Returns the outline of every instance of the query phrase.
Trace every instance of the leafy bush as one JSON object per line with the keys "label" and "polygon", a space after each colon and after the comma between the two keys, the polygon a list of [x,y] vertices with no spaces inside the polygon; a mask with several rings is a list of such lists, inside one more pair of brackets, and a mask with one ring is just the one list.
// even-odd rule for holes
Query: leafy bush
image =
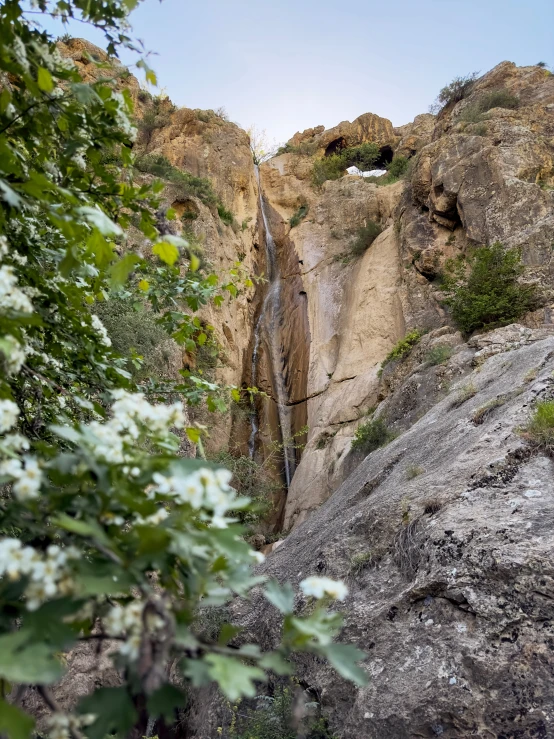
{"label": "leafy bush", "polygon": [[480,328],[509,324],[531,309],[535,303],[536,289],[534,285],[522,285],[519,280],[524,271],[519,249],[504,249],[501,243],[497,242],[491,246],[480,247],[473,252],[468,259],[448,260],[443,276],[442,287],[446,295],[445,302],[451,309],[453,319],[465,333],[469,333]]}
{"label": "leafy bush", "polygon": [[367,223],[358,229],[355,240],[351,244],[349,248],[350,253],[356,256],[362,255],[382,232],[381,227],[376,223],[368,219]]}
{"label": "leafy bush", "polygon": [[345,174],[346,164],[345,159],[339,154],[332,154],[332,155],[315,160],[312,169],[312,182],[315,187],[320,187],[328,180],[335,180],[340,178]]}
{"label": "leafy bush", "polygon": [[475,102],[465,107],[460,116],[459,120],[470,124],[482,122],[485,113],[494,108],[516,109],[519,105],[519,98],[513,95],[504,89],[498,89],[485,94]]}
{"label": "leafy bush", "polygon": [[414,329],[407,334],[404,338],[398,341],[382,363],[383,367],[392,361],[402,358],[410,352],[414,346],[416,346],[424,333],[418,329]]}
{"label": "leafy bush", "polygon": [[354,439],[352,443],[352,449],[361,451],[366,455],[379,448],[387,444],[396,437],[387,427],[382,417],[369,420],[357,428]]}
{"label": "leafy bush", "polygon": [[494,108],[515,109],[519,107],[520,102],[519,98],[508,91],[504,89],[498,89],[485,94],[478,102],[481,111],[484,113]]}
{"label": "leafy bush", "polygon": [[[145,308],[142,303],[133,302],[114,296],[111,300],[98,302],[94,307],[94,311],[100,318],[105,326],[114,349],[118,354],[128,358],[126,368],[136,380],[167,377],[171,370],[171,340],[167,333],[157,321],[155,314]],[[140,363],[133,359],[135,353],[143,359]]]}
{"label": "leafy bush", "polygon": [[299,206],[299,207],[295,213],[289,220],[290,227],[293,228],[299,225],[302,219],[304,219],[308,213],[310,207],[306,204]]}
{"label": "leafy bush", "polygon": [[208,179],[197,177],[188,172],[179,169],[171,164],[167,158],[162,155],[147,154],[136,159],[134,165],[137,170],[154,175],[169,182],[178,189],[177,197],[195,196],[208,205],[213,205],[219,201],[212,188],[212,184]]}
{"label": "leafy bush", "polygon": [[304,705],[297,703],[297,697],[301,692],[299,687],[295,689],[294,685],[285,687],[277,687],[273,696],[258,696],[256,708],[249,708],[245,710],[239,710],[239,706],[233,706],[233,715],[229,729],[228,735],[236,739],[297,739],[301,737],[305,739],[336,739],[327,727],[326,721],[321,717],[317,717],[318,706],[307,693],[303,693],[304,699]]}
{"label": "leafy bush", "polygon": [[388,174],[392,177],[400,178],[404,176],[408,171],[410,165],[410,161],[408,158],[401,155],[398,155],[393,157],[392,161],[387,168]]}
{"label": "leafy bush", "polygon": [[290,153],[308,156],[315,154],[319,147],[318,143],[312,140],[310,141],[305,141],[295,146],[288,143],[278,148],[277,155],[286,153]]}
{"label": "leafy bush", "polygon": [[453,354],[453,348],[448,345],[440,344],[431,348],[425,355],[425,360],[429,365],[433,366],[442,364],[448,360]]}
{"label": "leafy bush", "polygon": [[377,144],[372,142],[366,142],[354,147],[348,147],[342,150],[340,154],[345,162],[345,168],[351,166],[356,166],[361,170],[370,170],[378,159],[380,155],[380,150]]}
{"label": "leafy bush", "polygon": [[554,400],[547,400],[538,402],[530,422],[525,430],[527,438],[538,448],[544,451],[551,456],[554,456]]}
{"label": "leafy bush", "polygon": [[273,497],[282,490],[282,485],[272,463],[271,456],[262,465],[247,456],[226,451],[220,451],[210,457],[210,461],[229,469],[233,475],[231,483],[240,495],[253,499],[254,505],[245,511],[237,511],[237,517],[246,525],[251,526],[267,518],[273,506]]}
{"label": "leafy bush", "polygon": [[364,170],[371,169],[379,157],[380,153],[379,147],[374,143],[367,142],[360,145],[352,147],[346,147],[339,152],[317,159],[314,163],[312,171],[312,182],[315,187],[320,187],[327,180],[339,179],[345,174],[345,170],[350,166],[356,166],[360,169]]}
{"label": "leafy bush", "polygon": [[[179,250],[188,250],[186,241],[158,232],[156,214],[161,206],[156,187],[132,182],[133,148],[130,99],[105,78],[86,84],[76,67],[61,60],[51,36],[25,17],[23,2],[0,3],[0,385],[0,730],[21,739],[31,736],[35,722],[17,704],[21,686],[36,686],[36,714],[44,715],[51,736],[146,736],[150,720],[171,719],[186,700],[191,684],[215,683],[231,702],[256,693],[256,683],[267,680],[267,670],[287,671],[291,652],[308,651],[315,659],[328,658],[343,676],[365,684],[365,675],[356,664],[364,655],[351,646],[333,643],[341,628],[340,614],[327,612],[322,596],[345,600],[346,585],[324,578],[306,578],[299,587],[317,602],[309,617],[294,613],[294,589],[271,581],[264,586],[265,597],[283,614],[283,643],[266,655],[249,645],[227,647],[235,629],[224,623],[216,644],[195,636],[193,625],[200,606],[224,606],[234,598],[247,596],[256,582],[249,574],[257,557],[228,513],[250,506],[231,489],[229,470],[180,455],[181,435],[198,441],[202,429],[190,427],[184,405],[221,389],[194,376],[138,388],[95,311],[97,299],[122,291],[131,302],[146,301],[168,333],[190,353],[206,340],[198,311],[238,292],[234,281],[223,285],[215,274],[204,275],[192,259],[179,263]],[[96,650],[112,659],[120,679],[110,687],[92,685],[69,715],[56,705],[49,691],[64,677],[69,649]],[[127,0],[63,0],[64,13],[104,31],[110,56],[128,44]],[[120,256],[115,246],[133,221],[140,231],[143,256],[130,250]],[[120,147],[123,164],[120,177],[102,163],[99,151]],[[139,61],[151,81],[156,79],[144,60]]]}
{"label": "leafy bush", "polygon": [[218,214],[220,218],[224,223],[228,225],[232,225],[234,221],[234,216],[232,212],[225,208],[225,207],[221,202],[217,207]]}
{"label": "leafy bush", "polygon": [[477,71],[466,76],[454,78],[451,83],[441,89],[435,101],[430,107],[431,112],[436,113],[448,106],[452,105],[460,101],[466,97],[473,87],[478,76]]}

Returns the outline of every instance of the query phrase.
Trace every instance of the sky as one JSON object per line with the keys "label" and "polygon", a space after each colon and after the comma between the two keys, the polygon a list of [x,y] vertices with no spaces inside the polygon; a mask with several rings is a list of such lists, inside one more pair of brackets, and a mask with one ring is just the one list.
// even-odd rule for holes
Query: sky
{"label": "sky", "polygon": [[[157,75],[159,84],[177,106],[207,109],[225,108],[230,119],[247,128],[254,124],[278,144],[287,140],[297,131],[323,124],[327,128],[370,111],[391,120],[395,126],[410,122],[417,114],[426,112],[441,88],[455,77],[477,71],[483,73],[502,61],[510,60],[521,66],[543,61],[554,66],[554,0],[342,0],[195,0],[145,0],[130,16],[134,37],[141,39],[148,50],[154,52],[149,62]],[[73,23],[68,32],[102,45],[102,37],[81,24]],[[56,35],[64,31],[52,20],[43,24]],[[129,56],[122,57],[126,64],[134,60]]]}

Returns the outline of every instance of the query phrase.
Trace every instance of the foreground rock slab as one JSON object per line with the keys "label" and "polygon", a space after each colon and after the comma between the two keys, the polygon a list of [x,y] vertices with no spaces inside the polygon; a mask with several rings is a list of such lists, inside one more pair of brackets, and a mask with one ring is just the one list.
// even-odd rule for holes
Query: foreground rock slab
{"label": "foreground rock slab", "polygon": [[[553,337],[491,357],[451,389],[448,395],[392,444],[368,456],[325,504],[296,529],[268,559],[262,570],[268,575],[296,584],[311,573],[348,580],[351,593],[343,606],[346,622],[342,639],[365,649],[369,686],[359,690],[341,680],[329,666],[306,657],[298,662],[298,678],[315,691],[334,731],[343,739],[400,739],[416,737],[543,738],[554,736],[554,461],[533,451],[520,435],[536,400],[554,397],[554,341]],[[278,642],[279,618],[260,595],[239,614],[249,637],[268,647]],[[212,706],[200,712],[204,728],[196,736],[212,736],[207,728],[217,712]],[[308,604],[298,596],[297,608],[302,611]],[[362,567],[355,555],[368,554]]]}

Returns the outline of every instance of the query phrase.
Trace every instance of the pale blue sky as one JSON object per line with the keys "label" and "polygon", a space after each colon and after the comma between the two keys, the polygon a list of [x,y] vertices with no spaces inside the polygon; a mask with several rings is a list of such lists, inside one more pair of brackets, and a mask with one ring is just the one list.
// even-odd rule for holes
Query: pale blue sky
{"label": "pale blue sky", "polygon": [[[554,0],[388,0],[350,0],[341,3],[336,0],[195,0],[145,0],[131,16],[135,36],[143,40],[147,48],[158,54],[150,60],[161,85],[177,105],[195,108],[225,108],[230,118],[245,127],[255,124],[281,143],[297,131],[323,123],[327,127],[369,111],[391,119],[394,125],[402,125],[428,109],[440,88],[454,77],[474,71],[484,72],[505,59],[522,66],[543,61],[554,66]],[[99,43],[101,37],[92,35],[84,25],[74,24],[69,31]],[[60,28],[51,22],[46,25],[57,34]]]}

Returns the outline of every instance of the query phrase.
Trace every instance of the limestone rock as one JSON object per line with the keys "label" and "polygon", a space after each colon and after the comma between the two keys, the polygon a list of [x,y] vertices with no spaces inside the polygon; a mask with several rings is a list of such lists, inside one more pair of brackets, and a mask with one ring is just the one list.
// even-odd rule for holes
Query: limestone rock
{"label": "limestone rock", "polygon": [[[360,690],[340,679],[328,664],[308,657],[297,659],[298,678],[316,692],[331,728],[344,739],[409,739],[413,737],[549,737],[552,732],[554,701],[551,686],[554,607],[554,568],[552,562],[554,507],[554,461],[528,449],[517,430],[527,422],[533,401],[554,397],[554,386],[551,374],[554,337],[487,359],[480,368],[454,385],[446,396],[394,442],[368,456],[323,506],[292,532],[259,570],[295,586],[305,577],[316,573],[348,581],[350,593],[344,605],[345,625],[341,639],[366,651],[364,665],[370,677],[368,686]],[[279,616],[259,593],[250,603],[234,606],[245,629],[244,639],[260,638],[264,648],[273,647],[279,638]],[[197,715],[196,737],[206,737],[224,719],[213,701]],[[472,421],[476,411],[494,399],[499,404],[481,424]],[[367,567],[357,574],[350,566],[353,555],[371,552]],[[471,383],[476,393],[460,403],[460,388]],[[307,604],[299,595],[295,606],[300,612]]]}

